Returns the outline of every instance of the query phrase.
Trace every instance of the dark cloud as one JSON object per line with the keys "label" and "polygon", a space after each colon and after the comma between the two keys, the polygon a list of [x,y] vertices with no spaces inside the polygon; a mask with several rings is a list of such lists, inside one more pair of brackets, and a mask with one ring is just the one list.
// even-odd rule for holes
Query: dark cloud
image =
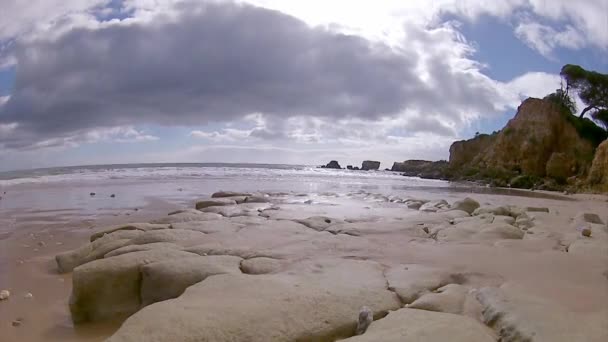
{"label": "dark cloud", "polygon": [[[295,18],[276,11],[231,3],[181,4],[176,16],[165,16],[146,23],[112,24],[93,29],[82,28],[74,29],[53,40],[40,39],[14,44],[14,55],[17,61],[16,79],[10,99],[0,110],[0,124],[19,123],[14,133],[0,136],[0,144],[15,148],[27,146],[46,139],[66,137],[90,129],[138,124],[183,125],[202,125],[212,121],[231,121],[254,112],[263,112],[274,120],[300,115],[327,117],[358,117],[370,119],[397,114],[406,108],[456,115],[450,103],[462,103],[472,107],[491,108],[490,102],[473,100],[480,91],[473,85],[475,80],[467,74],[454,75],[446,64],[439,62],[431,73],[438,89],[431,89],[416,73],[418,58],[414,51],[396,51],[380,43],[373,43],[361,37],[336,33],[323,28],[312,28]],[[259,137],[275,137],[280,132],[255,132]]]}

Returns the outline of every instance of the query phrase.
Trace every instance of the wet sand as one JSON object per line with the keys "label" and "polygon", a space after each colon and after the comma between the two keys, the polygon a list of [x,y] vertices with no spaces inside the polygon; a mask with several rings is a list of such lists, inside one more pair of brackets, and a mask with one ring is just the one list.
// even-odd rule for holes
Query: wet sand
{"label": "wet sand", "polygon": [[[0,215],[0,289],[9,289],[11,293],[9,300],[0,302],[0,334],[2,341],[101,341],[113,334],[125,318],[75,326],[71,321],[68,304],[71,288],[71,274],[59,274],[54,258],[57,254],[75,249],[89,241],[89,235],[111,225],[132,222],[148,222],[176,209],[193,207],[194,199],[206,195],[184,192],[172,184],[170,194],[156,198],[141,194],[135,202],[132,196],[121,200],[122,194],[110,199],[107,193],[120,192],[116,187],[92,197],[82,188],[77,186],[79,200],[61,205],[55,188],[33,187],[25,190],[38,192],[41,204],[25,208],[27,197],[21,194],[14,200],[21,205],[9,205],[11,194],[20,188],[11,188],[2,200]],[[513,283],[528,293],[562,305],[570,312],[597,313],[608,309],[608,249],[605,257],[595,258],[584,255],[573,255],[562,251],[567,246],[551,245],[556,239],[505,241],[496,244],[463,242],[432,244],[411,240],[406,245],[393,243],[399,234],[390,233],[369,237],[371,246],[364,254],[351,256],[393,265],[396,262],[431,265],[484,276],[475,286]],[[549,207],[553,215],[542,216],[543,227],[554,227],[546,234],[571,234],[570,219],[581,212],[593,212],[601,215],[603,220],[608,220],[608,204],[604,195],[588,195],[562,196],[537,192],[528,197],[491,194],[480,191],[430,191],[423,189],[410,189],[399,194],[428,200],[445,199],[450,203],[469,195],[482,204]],[[407,221],[402,205],[374,199],[355,202],[316,194],[308,194],[315,202],[302,211],[311,215],[320,213],[334,216],[373,215]],[[15,320],[21,320],[20,326],[12,326]],[[102,202],[93,206],[89,205],[91,201]],[[26,293],[31,293],[33,298],[25,298]]]}

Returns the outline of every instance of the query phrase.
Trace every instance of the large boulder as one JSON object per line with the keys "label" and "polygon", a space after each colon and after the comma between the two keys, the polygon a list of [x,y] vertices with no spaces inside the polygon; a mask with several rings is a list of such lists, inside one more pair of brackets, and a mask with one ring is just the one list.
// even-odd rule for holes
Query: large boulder
{"label": "large boulder", "polygon": [[380,166],[381,163],[379,161],[375,161],[365,160],[367,161],[363,161],[362,165],[361,170],[378,170]]}
{"label": "large boulder", "polygon": [[252,342],[333,341],[352,336],[355,332],[357,315],[363,306],[371,308],[375,318],[380,318],[390,310],[397,310],[401,306],[396,296],[386,289],[382,266],[374,262],[334,259],[336,260],[313,260],[297,264],[284,273],[262,275],[226,274],[214,276],[188,288],[180,297],[148,306],[126,320],[108,342],[137,341],[244,341]]}
{"label": "large boulder", "polygon": [[161,301],[178,297],[184,292],[186,288],[200,282],[213,275],[231,273],[240,273],[239,265],[242,259],[234,256],[225,255],[221,256],[200,256],[167,260],[145,264],[141,268],[141,305],[146,306]]}
{"label": "large boulder", "polygon": [[473,199],[472,199],[468,197],[464,199],[463,200],[454,202],[451,206],[451,210],[461,210],[471,214],[478,208],[481,207],[479,203]]}
{"label": "large boulder", "polygon": [[608,140],[606,140],[598,146],[596,150],[595,156],[587,179],[588,183],[596,190],[603,192],[608,192]]}
{"label": "large boulder", "polygon": [[373,322],[365,334],[343,340],[343,342],[400,342],[409,341],[442,342],[446,341],[457,342],[491,342],[496,341],[491,331],[480,323],[470,318],[454,314],[433,312],[429,311],[412,309],[401,309],[390,313],[384,318]]}
{"label": "large boulder", "polygon": [[74,269],[72,280],[72,292],[69,305],[73,321],[77,323],[104,320],[134,313],[141,308],[141,266],[148,263],[180,258],[187,258],[197,255],[192,253],[170,249],[157,249],[146,251],[129,253],[93,261],[80,266]]}
{"label": "large boulder", "polygon": [[235,205],[237,204],[235,200],[234,199],[226,198],[214,198],[216,199],[202,200],[197,202],[195,206],[197,210],[199,210],[210,207],[222,206]]}
{"label": "large boulder", "polygon": [[88,262],[102,258],[109,252],[130,244],[132,239],[144,233],[139,230],[117,230],[103,235],[92,242],[78,248],[78,249],[59,254],[55,258],[59,273],[65,273],[70,272],[75,268]]}

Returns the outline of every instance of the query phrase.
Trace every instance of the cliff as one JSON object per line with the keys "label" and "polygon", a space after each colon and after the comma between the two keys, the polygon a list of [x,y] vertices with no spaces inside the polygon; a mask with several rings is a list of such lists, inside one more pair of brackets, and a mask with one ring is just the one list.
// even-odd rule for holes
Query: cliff
{"label": "cliff", "polygon": [[594,156],[594,142],[581,136],[581,125],[589,124],[565,112],[552,102],[545,100],[529,98],[520,105],[516,114],[501,131],[491,135],[480,135],[470,140],[454,142],[450,149],[450,168],[456,176],[453,178],[466,179],[492,180],[498,186],[510,185],[518,187],[532,187],[542,183],[541,178],[549,179],[556,184],[565,184],[566,180],[574,176],[583,177],[587,174]]}

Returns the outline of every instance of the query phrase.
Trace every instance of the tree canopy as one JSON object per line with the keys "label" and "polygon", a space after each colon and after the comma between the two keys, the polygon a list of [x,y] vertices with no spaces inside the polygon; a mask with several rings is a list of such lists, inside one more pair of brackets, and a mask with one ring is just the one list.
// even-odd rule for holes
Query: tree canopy
{"label": "tree canopy", "polygon": [[602,112],[608,110],[608,75],[593,71],[589,71],[577,65],[567,64],[562,67],[560,74],[566,82],[565,96],[569,96],[571,90],[577,93],[579,97],[586,106],[578,117],[583,118],[587,112],[591,112],[593,118],[605,123],[602,119],[607,115]]}

